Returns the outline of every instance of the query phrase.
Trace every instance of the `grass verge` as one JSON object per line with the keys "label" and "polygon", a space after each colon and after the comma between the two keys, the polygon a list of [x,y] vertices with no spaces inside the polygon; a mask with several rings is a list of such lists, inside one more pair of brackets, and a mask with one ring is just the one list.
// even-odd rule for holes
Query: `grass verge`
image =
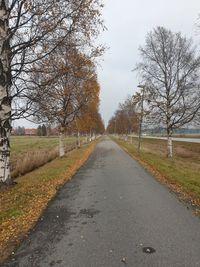
{"label": "grass verge", "polygon": [[57,191],[65,182],[69,180],[76,171],[87,159],[93,150],[96,144],[96,141],[77,150],[70,151],[65,157],[56,159],[36,170],[18,178],[16,186],[1,188],[0,193],[0,262],[3,262],[11,253],[23,238],[27,235],[29,231],[35,224],[50,200],[54,197]]}
{"label": "grass verge", "polygon": [[[200,172],[199,159],[193,155],[200,149],[200,145],[196,144],[177,142],[175,144],[175,155],[173,159],[168,159],[163,151],[163,147],[167,144],[163,141],[159,140],[145,140],[143,144],[143,148],[139,156],[137,152],[135,144],[132,144],[128,142],[114,138],[115,143],[116,142],[156,178],[162,183],[166,185],[174,192],[183,200],[190,203],[195,209],[195,213],[200,214]],[[190,158],[188,160],[186,155]],[[194,157],[193,159],[192,154]]]}

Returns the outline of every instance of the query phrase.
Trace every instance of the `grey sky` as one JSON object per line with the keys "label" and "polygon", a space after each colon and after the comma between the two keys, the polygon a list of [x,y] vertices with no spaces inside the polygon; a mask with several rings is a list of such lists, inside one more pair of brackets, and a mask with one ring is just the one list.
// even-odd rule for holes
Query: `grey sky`
{"label": "grey sky", "polygon": [[[197,31],[197,26],[196,26],[198,15],[200,12],[200,0],[123,0],[104,0],[105,4],[104,12],[103,16],[108,30],[100,35],[100,42],[101,42],[110,48],[109,49],[104,56],[104,60],[101,62],[101,66],[98,70],[99,81],[101,86],[101,95],[100,93],[101,103],[100,110],[103,118],[106,124],[117,108],[119,102],[123,101],[127,95],[131,95],[137,87],[138,81],[135,73],[131,72],[135,65],[139,60],[138,47],[144,44],[146,34],[157,26],[164,26],[171,29],[173,31],[180,31],[188,37],[194,37],[197,43],[200,38],[200,32],[198,38]],[[20,119],[20,122],[16,122],[15,125],[33,126],[33,124]]]}
{"label": "grey sky", "polygon": [[131,72],[139,58],[138,47],[144,44],[146,33],[150,31],[157,26],[163,26],[177,32],[178,31],[182,32],[185,36],[194,38],[196,42],[199,42],[200,32],[198,38],[197,31],[197,26],[196,26],[198,15],[200,12],[200,0],[130,0],[105,0],[104,19],[108,30],[101,35],[100,41],[107,45],[109,49],[104,56],[104,61],[100,63],[102,67],[98,69],[99,80],[101,87],[101,106],[100,111],[106,124],[118,106],[118,103],[124,100],[126,96],[132,94],[137,87],[138,83],[138,80],[135,73]]}

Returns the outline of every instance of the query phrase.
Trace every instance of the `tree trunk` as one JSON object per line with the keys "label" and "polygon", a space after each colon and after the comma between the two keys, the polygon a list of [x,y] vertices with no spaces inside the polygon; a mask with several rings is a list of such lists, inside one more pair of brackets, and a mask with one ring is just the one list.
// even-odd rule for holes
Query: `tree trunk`
{"label": "tree trunk", "polygon": [[62,129],[60,130],[59,139],[59,157],[63,157],[65,154],[64,138],[64,130]]}
{"label": "tree trunk", "polygon": [[78,130],[77,135],[77,147],[80,148],[81,146],[80,136],[80,132]]}
{"label": "tree trunk", "polygon": [[92,131],[90,129],[90,135],[89,140],[91,143],[92,139]]}
{"label": "tree trunk", "polygon": [[10,118],[11,114],[11,101],[10,97],[11,81],[11,74],[10,65],[11,51],[8,36],[9,36],[8,31],[9,31],[8,24],[8,1],[0,0],[0,183],[9,184],[11,183],[10,168],[10,141],[9,143],[11,128]]}
{"label": "tree trunk", "polygon": [[0,147],[0,183],[9,184],[11,183],[10,166],[10,143],[9,145],[10,130],[8,130],[1,126]]}
{"label": "tree trunk", "polygon": [[170,132],[168,132],[167,135],[167,156],[168,158],[172,158],[173,156],[173,150],[172,139],[172,135],[171,137],[172,133]]}

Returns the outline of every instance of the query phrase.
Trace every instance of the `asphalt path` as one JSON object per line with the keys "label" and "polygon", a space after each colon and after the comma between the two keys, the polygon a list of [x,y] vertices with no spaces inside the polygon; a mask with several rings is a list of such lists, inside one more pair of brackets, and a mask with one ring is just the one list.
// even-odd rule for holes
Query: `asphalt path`
{"label": "asphalt path", "polygon": [[67,184],[62,188],[51,202],[34,229],[18,249],[12,259],[3,265],[7,267],[44,267],[48,266],[69,267],[121,267],[125,266],[136,267],[142,266],[165,267],[186,266],[191,267],[200,266],[200,219],[194,215],[191,209],[178,200],[177,196],[169,191],[166,187],[160,184],[116,144],[108,138],[99,143],[87,162]]}

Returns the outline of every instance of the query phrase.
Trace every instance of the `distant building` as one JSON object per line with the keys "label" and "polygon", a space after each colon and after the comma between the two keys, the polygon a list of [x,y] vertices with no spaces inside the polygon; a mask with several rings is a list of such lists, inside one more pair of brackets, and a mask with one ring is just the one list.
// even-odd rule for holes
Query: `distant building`
{"label": "distant building", "polygon": [[11,135],[20,136],[26,135],[25,134],[25,128],[22,126],[23,127],[19,126],[16,128],[12,128]]}
{"label": "distant building", "polygon": [[47,127],[47,131],[48,135],[52,136],[56,136],[59,135],[59,129],[57,128],[52,128],[48,129]]}
{"label": "distant building", "polygon": [[[18,127],[16,128],[12,128],[11,135],[16,136],[24,136],[22,135],[31,136],[37,136],[38,134],[38,129],[34,128],[26,128],[22,127]],[[59,129],[57,128],[53,128],[47,127],[47,136],[58,136],[59,134]]]}
{"label": "distant building", "polygon": [[25,128],[25,135],[32,136],[36,136],[37,134],[37,129],[33,128]]}

